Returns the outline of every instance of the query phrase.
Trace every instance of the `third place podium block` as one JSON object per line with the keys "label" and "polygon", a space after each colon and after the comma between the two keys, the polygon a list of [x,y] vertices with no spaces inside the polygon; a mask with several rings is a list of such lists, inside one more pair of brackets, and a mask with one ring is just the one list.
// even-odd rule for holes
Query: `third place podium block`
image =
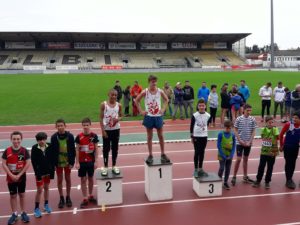
{"label": "third place podium block", "polygon": [[221,196],[222,194],[222,180],[217,174],[213,173],[208,173],[208,176],[205,177],[193,178],[193,189],[197,194],[200,197],[208,197]]}
{"label": "third place podium block", "polygon": [[108,174],[107,176],[102,176],[101,174],[101,170],[97,168],[96,172],[97,188],[97,199],[98,205],[111,205],[122,204],[123,200],[122,185],[122,178],[123,178],[122,174],[117,175],[113,174],[111,169],[109,169]]}
{"label": "third place podium block", "polygon": [[167,163],[162,163],[160,159],[161,158],[153,158],[153,163],[151,164],[147,164],[145,160],[145,193],[149,201],[153,201],[168,200],[173,198],[172,174],[172,164],[171,162]]}

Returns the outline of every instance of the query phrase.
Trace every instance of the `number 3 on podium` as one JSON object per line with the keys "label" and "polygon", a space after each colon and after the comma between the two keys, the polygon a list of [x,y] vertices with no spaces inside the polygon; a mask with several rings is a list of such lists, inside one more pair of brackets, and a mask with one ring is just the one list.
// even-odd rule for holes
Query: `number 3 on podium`
{"label": "number 3 on podium", "polygon": [[209,189],[208,191],[211,195],[214,191],[214,184],[209,184]]}

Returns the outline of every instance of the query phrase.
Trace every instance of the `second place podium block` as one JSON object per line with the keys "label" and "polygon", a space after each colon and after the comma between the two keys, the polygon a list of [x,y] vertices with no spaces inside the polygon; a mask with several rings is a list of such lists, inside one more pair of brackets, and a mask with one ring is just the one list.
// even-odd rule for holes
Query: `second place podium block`
{"label": "second place podium block", "polygon": [[154,158],[152,164],[147,164],[145,160],[145,193],[149,201],[153,201],[168,200],[173,198],[172,172],[172,164],[171,162],[167,163],[162,163],[160,158]]}

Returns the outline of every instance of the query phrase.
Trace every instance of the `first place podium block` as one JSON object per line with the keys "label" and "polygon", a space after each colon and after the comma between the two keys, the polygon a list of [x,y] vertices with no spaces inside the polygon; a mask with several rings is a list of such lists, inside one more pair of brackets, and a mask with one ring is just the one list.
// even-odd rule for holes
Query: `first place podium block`
{"label": "first place podium block", "polygon": [[199,197],[208,197],[221,196],[222,194],[222,180],[217,174],[213,173],[208,173],[208,176],[206,177],[193,178],[193,189]]}
{"label": "first place podium block", "polygon": [[108,170],[108,175],[106,176],[102,176],[101,174],[101,170],[97,169],[95,173],[96,173],[97,186],[97,201],[99,206],[104,205],[113,205],[122,204],[123,202],[122,183],[122,179],[123,177],[121,173],[118,175],[113,174],[111,169]]}
{"label": "first place podium block", "polygon": [[172,174],[172,164],[171,162],[167,163],[162,163],[160,159],[161,158],[153,158],[153,163],[151,164],[147,164],[145,160],[145,193],[149,201],[153,201],[168,200],[173,198]]}

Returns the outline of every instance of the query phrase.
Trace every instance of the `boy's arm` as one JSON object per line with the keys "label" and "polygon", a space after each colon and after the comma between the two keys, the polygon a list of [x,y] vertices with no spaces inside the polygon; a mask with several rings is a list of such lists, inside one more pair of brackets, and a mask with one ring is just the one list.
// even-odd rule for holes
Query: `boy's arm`
{"label": "boy's arm", "polygon": [[135,101],[137,108],[140,113],[140,114],[145,115],[147,114],[147,112],[142,110],[141,107],[140,102],[143,97],[144,97],[146,92],[145,91],[144,89],[135,99]]}
{"label": "boy's arm", "polygon": [[280,147],[281,152],[283,150],[284,140],[284,136],[287,131],[288,131],[289,127],[290,124],[288,123],[286,123],[282,129],[279,135]]}
{"label": "boy's arm", "polygon": [[32,146],[31,153],[31,160],[32,166],[34,170],[35,175],[37,179],[37,180],[41,180],[41,176],[40,171],[38,167],[38,161],[36,156],[36,152],[35,152],[33,147]]}
{"label": "boy's arm", "polygon": [[76,152],[75,147],[75,142],[73,134],[69,133],[70,149],[71,154],[72,158],[70,159],[69,160],[70,166],[72,169],[75,163]]}
{"label": "boy's arm", "polygon": [[107,138],[108,137],[106,131],[105,131],[103,122],[104,114],[105,106],[103,102],[102,102],[100,106],[100,113],[99,117],[100,121],[100,126],[102,133],[103,138]]}
{"label": "boy's arm", "polygon": [[76,159],[75,168],[78,169],[80,168],[79,159],[79,146],[80,148],[79,144],[76,143]]}
{"label": "boy's arm", "polygon": [[221,147],[222,139],[222,132],[219,132],[217,142],[218,152],[223,159],[226,159],[226,157],[223,151],[222,150],[222,145]]}
{"label": "boy's arm", "polygon": [[165,111],[168,105],[168,100],[169,102],[167,95],[163,92],[161,90],[161,95],[163,99],[163,105],[161,109],[161,113],[162,115]]}
{"label": "boy's arm", "polygon": [[238,133],[238,128],[236,127],[234,127],[234,132],[235,136],[240,144],[243,146],[245,145],[244,141],[242,141]]}
{"label": "boy's arm", "polygon": [[234,134],[232,135],[233,141],[232,149],[231,152],[230,157],[231,159],[235,156],[234,155],[236,148],[236,139]]}
{"label": "boy's arm", "polygon": [[16,175],[13,174],[9,169],[6,163],[6,159],[2,158],[2,166],[4,170],[7,174],[12,180],[17,181],[17,179]]}
{"label": "boy's arm", "polygon": [[99,141],[97,136],[97,141],[98,142],[94,143],[95,147],[95,158],[94,169],[97,169],[99,166],[99,148],[98,143]]}

